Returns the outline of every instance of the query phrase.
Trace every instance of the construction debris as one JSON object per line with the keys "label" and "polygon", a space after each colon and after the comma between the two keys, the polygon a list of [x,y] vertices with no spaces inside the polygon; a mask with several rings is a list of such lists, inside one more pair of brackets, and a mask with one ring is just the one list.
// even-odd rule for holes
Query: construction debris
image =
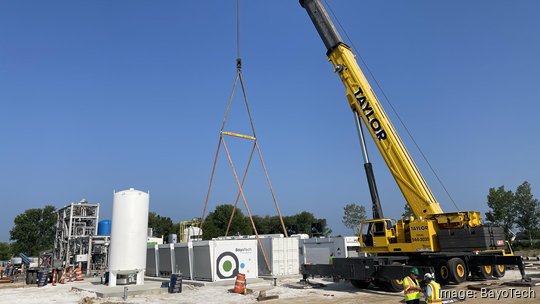
{"label": "construction debris", "polygon": [[507,286],[512,286],[527,287],[540,286],[540,280],[533,280],[529,281],[515,281],[505,282],[501,284]]}
{"label": "construction debris", "polygon": [[472,284],[467,286],[467,289],[480,291],[481,290],[490,290],[504,287],[501,284],[497,283],[481,283],[479,284]]}
{"label": "construction debris", "polygon": [[279,295],[268,295],[266,294],[266,290],[262,290],[259,292],[259,296],[255,299],[257,299],[257,301],[264,301],[268,300],[277,299],[279,298]]}

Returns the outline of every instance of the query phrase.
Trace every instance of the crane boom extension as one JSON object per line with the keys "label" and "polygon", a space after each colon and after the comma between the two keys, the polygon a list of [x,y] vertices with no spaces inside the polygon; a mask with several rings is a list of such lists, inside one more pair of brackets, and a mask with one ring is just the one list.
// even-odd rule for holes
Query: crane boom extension
{"label": "crane boom extension", "polygon": [[479,212],[468,212],[444,213],[410,155],[360,68],[350,48],[343,41],[321,3],[315,0],[300,0],[301,5],[308,13],[327,49],[327,54],[334,67],[334,71],[339,75],[346,89],[346,95],[351,109],[361,117],[402,193],[413,212],[418,217],[425,217],[436,218],[441,225],[449,222],[449,226],[460,226],[464,223],[472,227],[480,224]]}

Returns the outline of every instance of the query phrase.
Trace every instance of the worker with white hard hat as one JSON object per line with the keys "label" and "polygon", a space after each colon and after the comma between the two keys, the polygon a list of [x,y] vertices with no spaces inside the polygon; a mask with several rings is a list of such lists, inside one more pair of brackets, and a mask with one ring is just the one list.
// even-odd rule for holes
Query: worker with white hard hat
{"label": "worker with white hard hat", "polygon": [[440,295],[440,285],[435,281],[435,277],[434,275],[430,273],[426,273],[424,276],[424,281],[426,284],[425,296],[425,300],[426,304],[435,303],[442,303],[442,301]]}

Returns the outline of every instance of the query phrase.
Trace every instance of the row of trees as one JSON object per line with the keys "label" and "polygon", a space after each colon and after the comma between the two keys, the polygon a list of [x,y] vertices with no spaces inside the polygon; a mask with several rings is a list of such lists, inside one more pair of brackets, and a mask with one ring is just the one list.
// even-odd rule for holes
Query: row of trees
{"label": "row of trees", "polygon": [[[10,231],[10,239],[14,242],[10,243],[0,242],[0,260],[5,260],[22,252],[31,256],[37,256],[41,252],[53,249],[56,230],[57,211],[54,206],[48,205],[43,208],[28,209],[15,217],[13,227]],[[295,215],[282,217],[289,234],[298,233],[305,233],[311,236],[315,234],[322,235],[327,235],[332,232],[327,226],[326,219],[318,219],[312,213],[304,211]],[[207,239],[224,235],[233,209],[233,205],[218,205],[214,211],[209,213],[205,221],[203,237]],[[162,216],[154,212],[149,212],[148,221],[148,227],[153,229],[155,236],[166,236],[172,233],[179,233],[179,223],[174,224],[170,217]],[[253,216],[253,220],[259,234],[283,233],[282,227],[277,216]],[[229,234],[254,234],[252,226],[248,217],[244,216],[240,209],[237,209],[231,224],[231,230]],[[313,231],[311,226],[316,223],[315,228],[321,231]]]}
{"label": "row of trees", "polygon": [[[317,218],[310,212],[305,211],[303,212],[289,216],[283,216],[283,221],[288,234],[294,234],[301,233],[311,235],[328,235],[332,232],[327,225],[326,219],[321,219]],[[203,239],[209,239],[225,235],[230,218],[234,209],[234,205],[225,204],[218,205],[214,211],[209,213],[204,222],[203,227]],[[261,216],[253,215],[253,222],[259,234],[270,234],[283,233],[283,229],[278,216]],[[249,217],[245,216],[240,209],[236,209],[229,230],[229,235],[249,235],[254,233]]]}
{"label": "row of trees", "polygon": [[14,220],[14,225],[10,232],[10,239],[15,242],[9,243],[0,243],[0,260],[7,260],[13,255],[17,255],[22,252],[28,255],[35,256],[42,252],[53,248],[56,229],[57,216],[55,207],[51,205],[47,205],[43,208],[36,208],[28,209],[24,212],[16,216]]}
{"label": "row of trees", "polygon": [[496,225],[501,226],[505,229],[507,239],[511,240],[513,236],[512,229],[517,227],[522,234],[526,235],[532,245],[534,236],[539,234],[540,226],[540,204],[538,200],[533,197],[530,183],[526,181],[517,187],[515,191],[507,190],[502,186],[495,188],[490,188],[487,198],[487,203],[491,210],[486,213],[486,219],[490,222]]}
{"label": "row of trees", "polygon": [[[533,238],[540,237],[540,201],[533,197],[530,183],[525,181],[514,191],[506,190],[504,186],[496,188],[490,188],[487,197],[487,204],[490,209],[485,215],[485,219],[492,224],[503,227],[509,240],[513,237],[512,229],[517,228],[533,243]],[[15,218],[13,227],[10,231],[10,237],[13,243],[0,243],[0,260],[4,260],[21,252],[31,255],[37,255],[43,251],[52,249],[54,242],[57,216],[55,206],[48,205],[43,208],[37,208],[29,209]],[[315,217],[312,213],[305,211],[294,215],[282,217],[288,234],[302,233],[310,235],[329,235],[332,231],[327,224],[326,219]],[[216,206],[215,210],[209,214],[205,220],[203,238],[208,239],[224,235],[234,206],[226,204]],[[148,219],[148,227],[154,228],[154,235],[166,235],[179,232],[179,224],[175,224],[170,217],[162,216],[150,211]],[[366,219],[366,207],[355,204],[347,204],[344,208],[344,214],[342,220],[344,226],[353,230],[357,234],[361,221]],[[254,215],[253,220],[258,233],[263,234],[284,233],[278,216],[260,216]],[[246,235],[254,233],[250,219],[237,208],[230,227],[229,235]],[[413,215],[408,205],[405,204],[404,217]]]}

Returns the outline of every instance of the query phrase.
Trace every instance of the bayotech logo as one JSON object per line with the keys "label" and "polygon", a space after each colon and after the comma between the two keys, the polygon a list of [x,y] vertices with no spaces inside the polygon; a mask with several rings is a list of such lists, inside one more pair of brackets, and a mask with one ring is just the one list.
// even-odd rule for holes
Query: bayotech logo
{"label": "bayotech logo", "polygon": [[235,248],[235,252],[251,252],[252,250],[252,248]]}
{"label": "bayotech logo", "polygon": [[374,117],[374,112],[371,106],[367,100],[363,92],[359,86],[357,91],[353,93],[356,99],[359,103],[362,110],[369,123],[370,126],[374,132],[377,137],[379,141],[387,138],[386,131],[382,127],[380,121]]}
{"label": "bayotech logo", "polygon": [[217,261],[217,276],[221,279],[234,278],[239,272],[240,264],[238,259],[236,255],[232,252],[224,252],[218,256]]}

